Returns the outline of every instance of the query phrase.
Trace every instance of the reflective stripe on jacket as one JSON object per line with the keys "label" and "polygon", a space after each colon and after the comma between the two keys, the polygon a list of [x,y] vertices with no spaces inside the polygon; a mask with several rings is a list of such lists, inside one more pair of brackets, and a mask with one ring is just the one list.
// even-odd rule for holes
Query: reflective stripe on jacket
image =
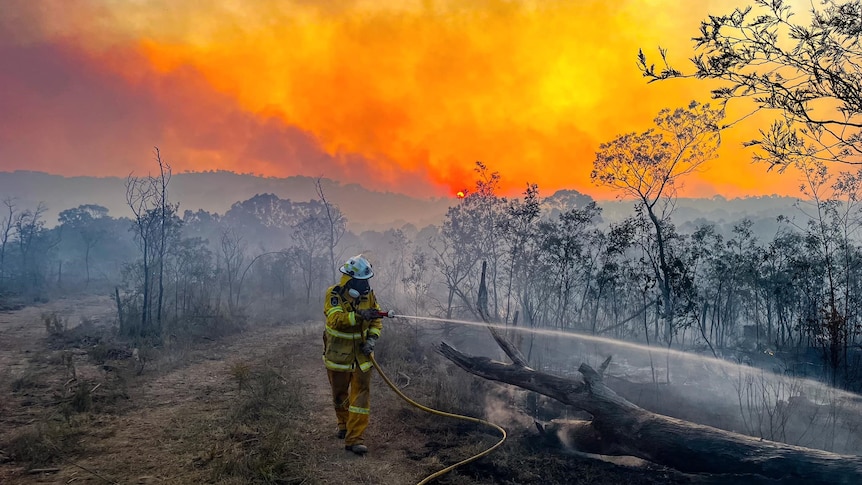
{"label": "reflective stripe on jacket", "polygon": [[363,309],[374,309],[379,310],[373,290],[357,299],[352,298],[343,290],[350,277],[344,274],[340,283],[327,289],[324,311],[326,322],[324,334],[324,350],[323,359],[326,367],[331,370],[348,372],[354,370],[357,364],[364,373],[373,367],[369,357],[363,354],[360,349],[361,345],[367,337],[372,336],[379,337],[382,329],[381,319],[366,321],[354,312]]}

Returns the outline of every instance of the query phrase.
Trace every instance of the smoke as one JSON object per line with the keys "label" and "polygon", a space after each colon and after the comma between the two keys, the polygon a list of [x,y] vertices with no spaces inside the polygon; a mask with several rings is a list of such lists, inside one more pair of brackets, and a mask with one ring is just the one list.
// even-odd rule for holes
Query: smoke
{"label": "smoke", "polygon": [[511,429],[516,428],[526,429],[533,426],[533,420],[528,416],[522,412],[517,411],[524,401],[525,391],[509,386],[505,387],[496,387],[485,396],[485,402],[484,413],[487,420],[502,427]]}
{"label": "smoke", "polygon": [[[82,37],[69,35],[83,22],[73,15],[65,25],[51,17],[60,10],[36,8],[32,2],[15,2],[8,6],[9,15],[0,20],[0,64],[11,67],[0,72],[0,159],[0,170],[25,169],[72,175],[86,174],[124,176],[133,171],[140,173],[152,169],[151,148],[158,144],[176,172],[221,169],[278,176],[301,175],[341,178],[345,173],[365,182],[357,168],[369,164],[361,155],[348,153],[327,154],[313,134],[287,122],[276,113],[254,113],[242,108],[231,95],[217,91],[197,68],[186,63],[162,72],[150,62],[144,47],[125,42],[122,34]],[[421,175],[421,171],[397,173],[389,178],[399,184]],[[93,12],[94,17],[108,23],[107,14]]]}
{"label": "smoke", "polygon": [[[503,174],[503,190],[519,191],[530,181],[549,191],[566,187],[596,194],[589,177],[596,146],[620,133],[647,129],[658,110],[708,96],[708,86],[693,82],[646,84],[633,65],[637,49],[659,44],[674,47],[675,59],[684,63],[690,52],[690,39],[709,4],[697,8],[677,2],[653,1],[649,22],[643,22],[644,2],[488,0],[478,2],[434,1],[403,2],[263,0],[257,2],[152,0],[145,2],[78,0],[6,1],[0,25],[0,62],[11,67],[0,74],[4,89],[0,97],[0,169],[38,169],[66,175],[122,175],[151,167],[150,148],[158,144],[177,171],[222,169],[276,176],[321,175],[412,195],[451,193],[468,185],[477,159]],[[796,192],[792,180],[761,177],[762,167],[751,167],[735,146],[736,157],[706,173],[684,195]]]}

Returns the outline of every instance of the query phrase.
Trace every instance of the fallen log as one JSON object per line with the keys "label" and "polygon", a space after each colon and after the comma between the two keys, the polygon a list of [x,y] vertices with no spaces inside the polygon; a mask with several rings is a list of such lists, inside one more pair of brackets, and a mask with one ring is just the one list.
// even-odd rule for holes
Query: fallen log
{"label": "fallen log", "polygon": [[586,412],[593,416],[589,426],[604,444],[603,453],[625,456],[632,456],[688,473],[733,474],[749,474],[795,483],[862,484],[862,457],[843,455],[759,439],[654,413],[637,406],[617,394],[604,383],[602,375],[586,364],[581,364],[578,377],[564,378],[531,369],[523,365],[501,363],[484,357],[468,356],[443,342],[437,348],[439,353],[466,371],[483,378],[513,385],[542,394]]}

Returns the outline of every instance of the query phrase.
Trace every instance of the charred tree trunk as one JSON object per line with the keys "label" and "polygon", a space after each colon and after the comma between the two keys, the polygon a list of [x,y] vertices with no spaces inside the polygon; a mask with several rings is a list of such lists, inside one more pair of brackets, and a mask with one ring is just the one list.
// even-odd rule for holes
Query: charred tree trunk
{"label": "charred tree trunk", "polygon": [[510,384],[542,394],[592,414],[589,435],[597,435],[604,444],[604,450],[609,454],[633,456],[689,473],[740,474],[753,474],[773,479],[792,480],[807,483],[862,483],[862,457],[843,455],[763,440],[657,414],[638,407],[620,396],[606,386],[600,373],[584,363],[579,367],[580,378],[564,378],[536,371],[521,365],[503,363],[464,354],[443,342],[436,348],[441,354],[466,371],[483,378]]}

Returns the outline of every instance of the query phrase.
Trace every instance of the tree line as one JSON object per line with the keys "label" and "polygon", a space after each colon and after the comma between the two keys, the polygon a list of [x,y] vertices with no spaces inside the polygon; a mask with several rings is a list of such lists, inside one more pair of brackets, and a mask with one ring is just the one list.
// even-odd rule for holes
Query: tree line
{"label": "tree line", "polygon": [[[535,185],[528,185],[520,198],[499,196],[500,174],[477,162],[475,185],[449,209],[442,223],[419,229],[410,225],[382,232],[349,232],[346,217],[319,192],[320,198],[300,203],[265,193],[236,203],[224,214],[186,210],[181,216],[169,193],[170,167],[162,162],[157,176],[128,179],[127,197],[133,217],[113,218],[103,206],[84,205],[62,211],[56,226],[48,229],[42,217],[46,208],[22,209],[6,198],[0,228],[0,290],[3,296],[36,299],[84,287],[112,294],[117,304],[120,333],[129,336],[161,337],[183,331],[226,333],[256,320],[287,321],[319,317],[320,293],[336,279],[335,269],[344,257],[364,251],[376,266],[375,288],[387,304],[406,314],[479,319],[474,301],[482,262],[488,265],[488,307],[492,318],[510,325],[564,329],[670,347],[700,348],[717,356],[744,344],[761,350],[805,354],[816,350],[826,375],[837,384],[858,386],[862,305],[862,248],[858,241],[861,173],[830,174],[820,162],[804,171],[805,187],[794,217],[779,216],[778,230],[770,240],[758,239],[752,220],[738,220],[728,233],[708,222],[681,232],[672,222],[673,191],[633,200],[633,213],[620,223],[605,224],[600,206],[589,197],[569,191],[564,206],[547,204]],[[541,351],[528,336],[522,343],[527,359],[542,360]],[[602,170],[600,153],[594,166]]]}

